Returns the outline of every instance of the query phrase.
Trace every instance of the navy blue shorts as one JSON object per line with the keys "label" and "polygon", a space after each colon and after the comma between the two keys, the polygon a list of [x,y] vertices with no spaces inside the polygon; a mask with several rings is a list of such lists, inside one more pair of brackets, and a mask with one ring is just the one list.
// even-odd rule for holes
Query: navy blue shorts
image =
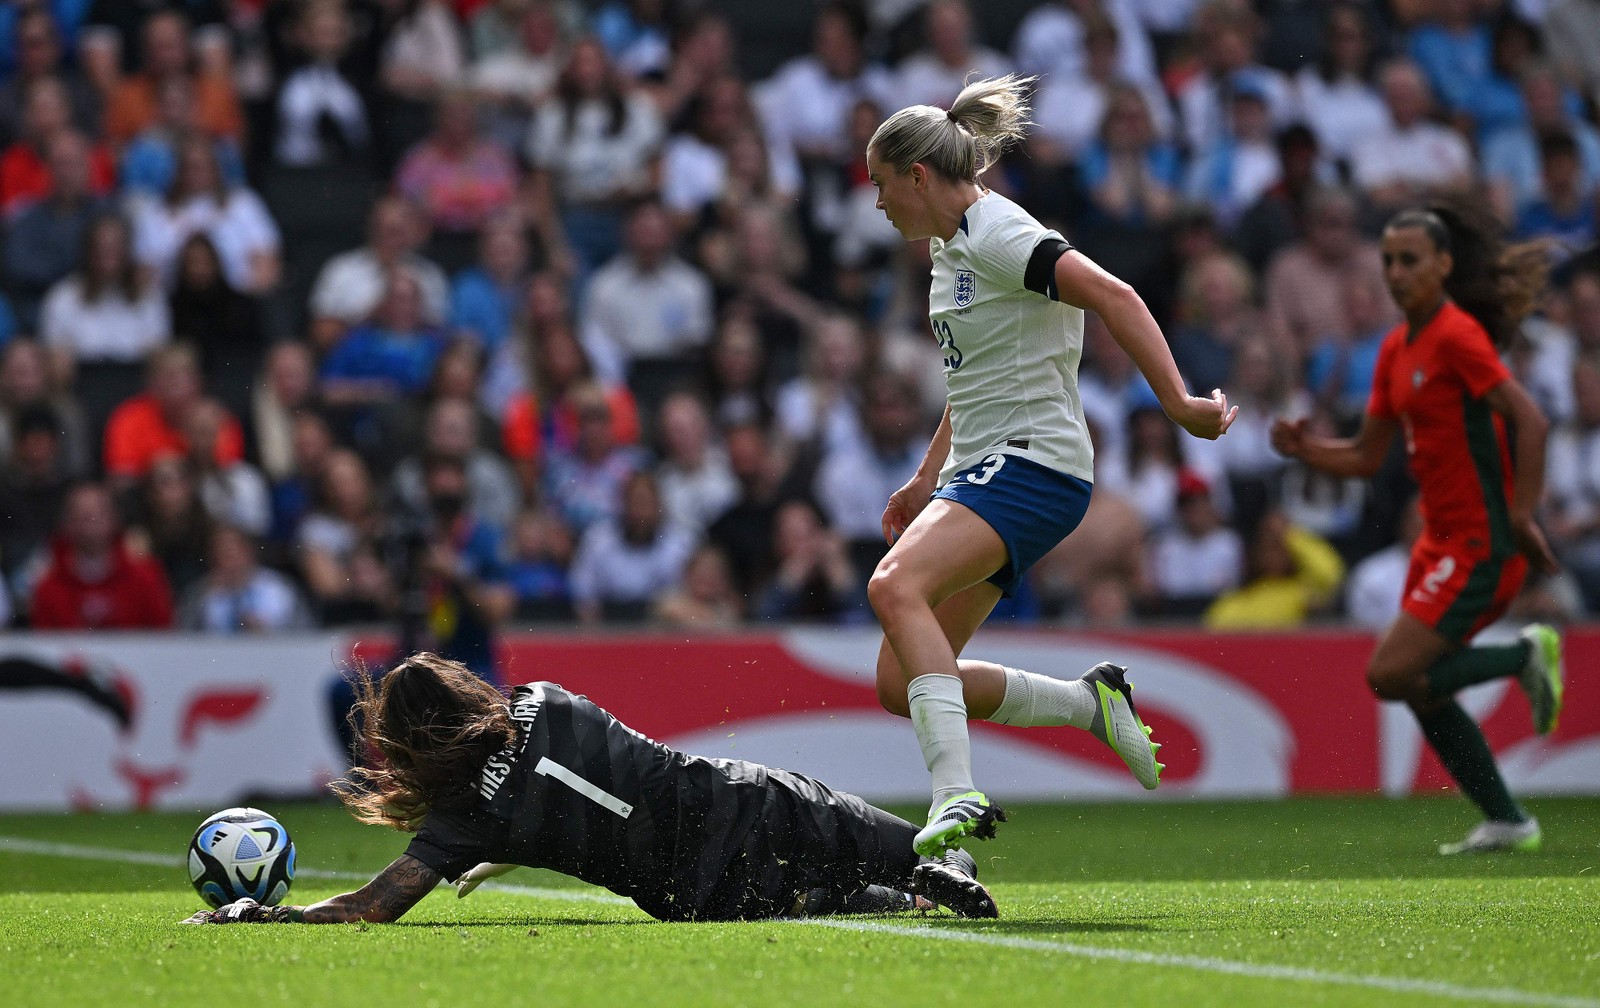
{"label": "navy blue shorts", "polygon": [[1068,536],[1082,521],[1090,500],[1093,484],[1080,478],[1056,471],[1021,456],[995,452],[956,474],[932,496],[963,504],[983,519],[1000,535],[1008,553],[1008,563],[986,579],[1001,588],[1005,597],[1014,597],[1024,575],[1036,562]]}

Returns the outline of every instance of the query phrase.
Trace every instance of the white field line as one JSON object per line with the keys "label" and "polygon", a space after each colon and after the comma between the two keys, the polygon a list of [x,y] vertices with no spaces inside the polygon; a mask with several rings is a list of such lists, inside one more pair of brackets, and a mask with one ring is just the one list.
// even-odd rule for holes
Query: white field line
{"label": "white field line", "polygon": [[[1251,978],[1353,987],[1458,1000],[1556,1008],[1600,1008],[1600,1000],[1536,993],[1510,988],[1482,988],[1426,980],[1326,971],[1299,967],[1076,944],[973,931],[835,919],[811,919],[792,922],[800,925],[911,938],[958,942],[1054,954],[1092,960],[1178,968]],[[146,852],[103,848],[0,836],[0,851],[75,859],[117,862],[182,869],[183,859]],[[482,889],[564,901],[632,905],[630,900],[611,895],[572,889],[520,886],[487,881]],[[298,868],[296,877],[370,881],[371,873]]]}

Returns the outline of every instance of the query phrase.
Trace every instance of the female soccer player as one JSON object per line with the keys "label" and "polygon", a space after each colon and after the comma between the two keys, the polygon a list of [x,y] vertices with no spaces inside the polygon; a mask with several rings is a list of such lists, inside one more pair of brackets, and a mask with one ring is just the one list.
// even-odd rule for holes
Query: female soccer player
{"label": "female soccer player", "polygon": [[383,756],[336,787],[357,819],[416,833],[405,852],[366,886],[307,907],[264,907],[248,899],[196,913],[187,924],[391,922],[418,903],[443,877],[456,880],[459,895],[518,864],[560,871],[630,898],[644,911],[661,920],[724,920],[947,907],[962,916],[995,918],[999,912],[964,851],[922,863],[911,847],[917,827],[810,778],[742,761],[686,756],[631,730],[602,708],[549,682],[518,686],[507,699],[460,663],[424,653],[408,658],[376,682],[364,673],[354,682],[363,750]]}
{"label": "female soccer player", "polygon": [[1541,843],[1540,827],[1509,794],[1481,731],[1453,697],[1460,688],[1513,675],[1530,699],[1536,731],[1545,735],[1555,727],[1563,692],[1560,637],[1549,626],[1530,625],[1516,644],[1466,647],[1473,635],[1503,614],[1520,589],[1530,561],[1550,571],[1556,562],[1533,516],[1543,487],[1547,420],[1496,353],[1510,343],[1544,281],[1547,258],[1538,244],[1504,248],[1497,225],[1464,203],[1453,202],[1400,212],[1384,228],[1381,249],[1387,286],[1406,318],[1388,334],[1380,350],[1367,412],[1354,438],[1313,437],[1303,419],[1275,423],[1271,438],[1279,452],[1336,475],[1371,477],[1379,468],[1398,428],[1405,430],[1410,469],[1418,482],[1425,529],[1412,551],[1401,611],[1380,642],[1367,668],[1368,685],[1380,699],[1407,702],[1447,771],[1487,818],[1466,839],[1440,847],[1441,854],[1500,849],[1535,850]]}
{"label": "female soccer player", "polygon": [[1156,788],[1161,765],[1132,704],[1121,668],[1105,662],[1071,683],[957,656],[1002,595],[1012,595],[1028,568],[1079,525],[1091,493],[1092,452],[1076,385],[1085,309],[1096,311],[1147,378],[1167,415],[1194,435],[1215,440],[1235,417],[1219,389],[1209,398],[1189,396],[1161,332],[1140,297],[1006,198],[983,187],[979,180],[1005,143],[1025,134],[1029,80],[1009,76],[968,84],[948,111],[928,105],[901,109],[877,128],[865,155],[880,209],[907,240],[933,239],[930,321],[943,357],[948,393],[947,409],[917,475],[890,498],[882,519],[890,550],[869,582],[869,598],[886,634],[877,665],[878,698],[888,711],[912,719],[934,786],[929,825],[918,834],[917,851],[930,855],[952,848],[965,836],[990,837],[1003,814],[973,783],[966,720],[971,717],[1017,726],[1073,725],[1090,731],[1115,750],[1146,788]]}

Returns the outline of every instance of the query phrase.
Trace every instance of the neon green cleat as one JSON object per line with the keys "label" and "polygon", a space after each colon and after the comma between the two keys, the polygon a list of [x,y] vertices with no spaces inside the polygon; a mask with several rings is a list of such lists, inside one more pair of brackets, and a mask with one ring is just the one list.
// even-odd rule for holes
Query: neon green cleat
{"label": "neon green cleat", "polygon": [[1155,759],[1161,745],[1150,741],[1152,730],[1140,720],[1131,697],[1132,687],[1125,681],[1126,668],[1110,662],[1101,662],[1080,678],[1089,684],[1096,697],[1096,707],[1089,731],[1115,751],[1146,790],[1155,790],[1159,785],[1160,772],[1166,768]]}
{"label": "neon green cleat", "polygon": [[1463,841],[1439,845],[1440,854],[1449,856],[1465,853],[1486,853],[1498,851],[1533,852],[1540,850],[1542,837],[1538,820],[1530,819],[1520,822],[1510,822],[1489,820],[1480,824]]}
{"label": "neon green cleat", "polygon": [[1530,644],[1529,656],[1517,680],[1529,700],[1536,732],[1541,736],[1550,734],[1556,727],[1562,707],[1564,694],[1563,645],[1559,632],[1546,624],[1532,624],[1522,629],[1520,636]]}
{"label": "neon green cleat", "polygon": [[995,836],[997,823],[1006,821],[1006,813],[980,792],[973,791],[950,798],[931,815],[928,823],[914,838],[913,846],[916,853],[925,857],[936,858],[959,845],[962,838],[969,836],[979,839],[990,839]]}

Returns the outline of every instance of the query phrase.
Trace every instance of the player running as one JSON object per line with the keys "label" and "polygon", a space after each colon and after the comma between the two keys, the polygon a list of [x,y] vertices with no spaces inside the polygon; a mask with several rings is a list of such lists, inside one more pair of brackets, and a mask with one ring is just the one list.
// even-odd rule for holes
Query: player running
{"label": "player running", "polygon": [[1096,311],[1147,378],[1167,415],[1195,436],[1216,439],[1236,415],[1219,389],[1208,399],[1189,395],[1161,332],[1141,298],[1007,198],[984,188],[979,180],[1005,143],[1025,135],[1029,80],[1010,76],[967,84],[948,111],[928,105],[903,108],[878,127],[866,150],[868,172],[879,193],[878,206],[907,240],[931,239],[932,267],[929,319],[944,361],[948,406],[917,475],[888,500],[882,528],[891,548],[869,582],[869,598],[886,635],[877,661],[877,691],[885,710],[911,718],[933,781],[933,804],[915,849],[930,856],[952,847],[964,836],[990,837],[1005,814],[973,785],[967,719],[1023,726],[1073,726],[1091,731],[1116,751],[1146,789],[1158,786],[1160,769],[1120,667],[1104,662],[1074,682],[957,657],[1001,597],[1012,595],[1029,568],[1080,524],[1088,504],[1093,476],[1092,451],[1076,384],[1085,309]]}
{"label": "player running", "polygon": [[509,700],[459,663],[425,653],[408,658],[376,683],[364,671],[357,679],[356,723],[366,750],[383,756],[381,762],[354,771],[335,788],[358,819],[417,833],[403,854],[362,889],[306,907],[263,907],[248,899],[194,914],[187,923],[296,923],[391,922],[405,913],[445,878],[456,880],[459,895],[515,865],[553,869],[631,898],[642,910],[661,920],[732,920],[838,912],[882,912],[942,905],[965,917],[999,916],[969,857],[959,850],[938,861],[922,861],[911,849],[916,826],[804,776],[743,761],[686,756],[633,731],[589,700],[546,682],[516,687]]}
{"label": "player running", "polygon": [[1368,685],[1380,699],[1407,702],[1446,770],[1487,818],[1463,840],[1440,846],[1441,854],[1502,849],[1537,850],[1541,842],[1540,825],[1510,795],[1480,729],[1453,697],[1457,690],[1492,679],[1514,676],[1530,701],[1538,735],[1553,731],[1562,705],[1562,640],[1550,626],[1530,625],[1515,644],[1467,647],[1474,634],[1503,615],[1521,588],[1530,561],[1549,571],[1557,565],[1533,516],[1543,489],[1547,420],[1496,353],[1511,343],[1545,279],[1547,258],[1539,244],[1504,247],[1497,226],[1463,203],[1403,211],[1387,222],[1381,246],[1386,283],[1406,319],[1388,334],[1380,350],[1367,413],[1354,438],[1332,439],[1309,435],[1304,420],[1276,422],[1271,435],[1277,451],[1335,475],[1370,477],[1378,471],[1398,429],[1404,428],[1410,468],[1418,484],[1425,529],[1413,548],[1400,612],[1381,640],[1367,668]]}

